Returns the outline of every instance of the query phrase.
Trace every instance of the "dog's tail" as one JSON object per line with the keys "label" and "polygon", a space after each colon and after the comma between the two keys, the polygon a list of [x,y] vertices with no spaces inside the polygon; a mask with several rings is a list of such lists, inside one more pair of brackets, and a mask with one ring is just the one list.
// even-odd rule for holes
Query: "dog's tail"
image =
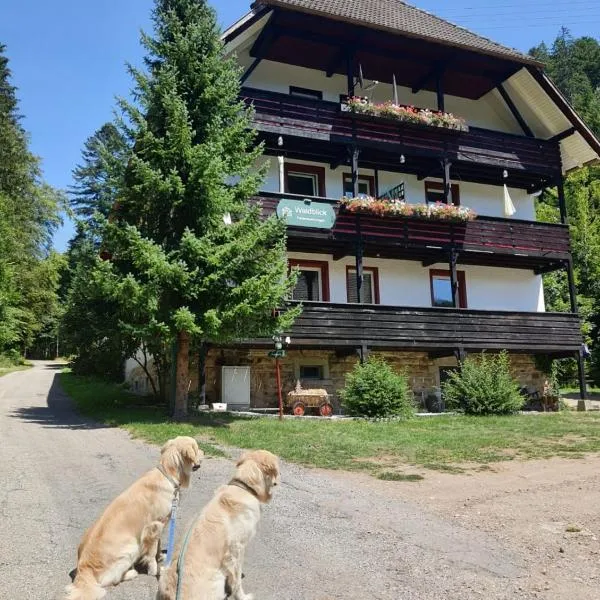
{"label": "dog's tail", "polygon": [[100,586],[90,571],[84,570],[78,570],[73,583],[68,585],[66,588],[66,600],[100,600],[106,596],[106,590]]}

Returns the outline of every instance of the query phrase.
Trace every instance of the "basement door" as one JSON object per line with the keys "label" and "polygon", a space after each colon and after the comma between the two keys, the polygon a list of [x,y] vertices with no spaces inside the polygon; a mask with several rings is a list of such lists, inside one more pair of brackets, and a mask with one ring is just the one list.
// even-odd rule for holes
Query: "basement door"
{"label": "basement door", "polygon": [[250,406],[250,366],[222,366],[222,395],[221,402],[227,403],[228,410],[247,410]]}

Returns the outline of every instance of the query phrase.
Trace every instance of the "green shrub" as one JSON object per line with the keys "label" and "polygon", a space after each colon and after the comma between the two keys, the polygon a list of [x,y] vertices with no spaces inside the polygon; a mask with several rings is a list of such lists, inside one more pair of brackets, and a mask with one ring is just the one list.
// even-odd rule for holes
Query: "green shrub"
{"label": "green shrub", "polygon": [[500,354],[491,355],[483,353],[475,357],[468,357],[461,365],[461,370],[449,374],[449,379],[443,384],[443,392],[448,408],[463,409],[466,414],[482,415],[514,413],[523,407],[525,399],[519,392],[520,386],[510,373],[510,360],[507,352],[503,350]]}
{"label": "green shrub", "polygon": [[346,384],[344,389],[339,391],[343,406],[347,413],[354,416],[375,417],[385,417],[396,416],[409,418],[413,413],[412,400],[406,377],[402,374],[395,373],[387,362],[372,356],[363,364],[357,364],[352,372],[346,374]]}

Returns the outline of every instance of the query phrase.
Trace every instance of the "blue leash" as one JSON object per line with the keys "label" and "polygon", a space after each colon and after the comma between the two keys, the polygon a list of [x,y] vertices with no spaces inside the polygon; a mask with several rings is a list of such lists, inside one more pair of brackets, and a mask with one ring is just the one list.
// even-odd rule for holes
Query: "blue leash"
{"label": "blue leash", "polygon": [[177,490],[173,498],[169,526],[168,540],[166,560],[166,565],[167,567],[170,563],[173,555],[175,539],[176,513],[178,506],[179,492]]}
{"label": "blue leash", "polygon": [[177,584],[175,600],[180,600],[181,595],[184,571],[184,565],[185,554],[193,531],[201,515],[198,515],[188,530],[184,539],[178,559],[177,564]]}

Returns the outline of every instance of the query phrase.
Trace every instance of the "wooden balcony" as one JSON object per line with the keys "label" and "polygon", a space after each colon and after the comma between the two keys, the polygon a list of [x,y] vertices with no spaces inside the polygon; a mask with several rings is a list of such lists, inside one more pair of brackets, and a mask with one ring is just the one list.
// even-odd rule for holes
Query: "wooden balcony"
{"label": "wooden balcony", "polygon": [[363,150],[360,161],[363,166],[377,166],[382,169],[398,170],[397,155],[403,153],[412,158],[402,167],[406,173],[414,169],[416,173],[426,176],[434,163],[429,162],[444,155],[452,161],[454,170],[459,172],[463,180],[499,183],[499,169],[508,169],[511,175],[511,185],[528,189],[539,186],[540,179],[556,177],[561,171],[561,161],[558,141],[536,139],[473,127],[467,132],[395,122],[385,119],[343,112],[339,103],[308,99],[250,88],[243,88],[242,95],[245,102],[255,107],[254,125],[263,136],[289,136],[290,140],[286,144],[286,151],[299,156],[303,150],[298,140],[310,141],[311,152],[303,158],[317,157],[321,152],[323,159],[335,160],[341,154],[334,146],[344,146],[356,142]]}
{"label": "wooden balcony", "polygon": [[[436,308],[399,307],[391,306],[321,303],[306,302],[303,307],[303,311],[289,332],[292,340],[291,348],[357,348],[365,345],[372,349],[426,350],[433,353],[459,348],[469,351],[505,349],[514,352],[548,353],[557,356],[568,356],[578,352],[583,342],[578,315],[568,313],[535,313]],[[260,340],[259,345],[273,344],[271,340]]]}
{"label": "wooden balcony", "polygon": [[[336,200],[314,198],[315,201],[333,203],[337,212],[336,222],[332,230],[317,230],[293,227],[288,228],[288,246],[290,250],[330,252],[338,256],[345,251],[351,254],[355,248],[357,236],[357,219],[360,219],[360,228],[366,255],[427,261],[444,260],[448,250],[454,248],[460,252],[459,261],[464,264],[475,264],[501,266],[545,271],[553,266],[559,267],[570,258],[570,242],[568,226],[530,221],[479,216],[473,221],[458,223],[389,216],[381,217],[362,214],[358,216],[338,209]],[[274,213],[281,197],[294,198],[289,194],[263,193],[253,201],[261,203],[264,217]]]}

